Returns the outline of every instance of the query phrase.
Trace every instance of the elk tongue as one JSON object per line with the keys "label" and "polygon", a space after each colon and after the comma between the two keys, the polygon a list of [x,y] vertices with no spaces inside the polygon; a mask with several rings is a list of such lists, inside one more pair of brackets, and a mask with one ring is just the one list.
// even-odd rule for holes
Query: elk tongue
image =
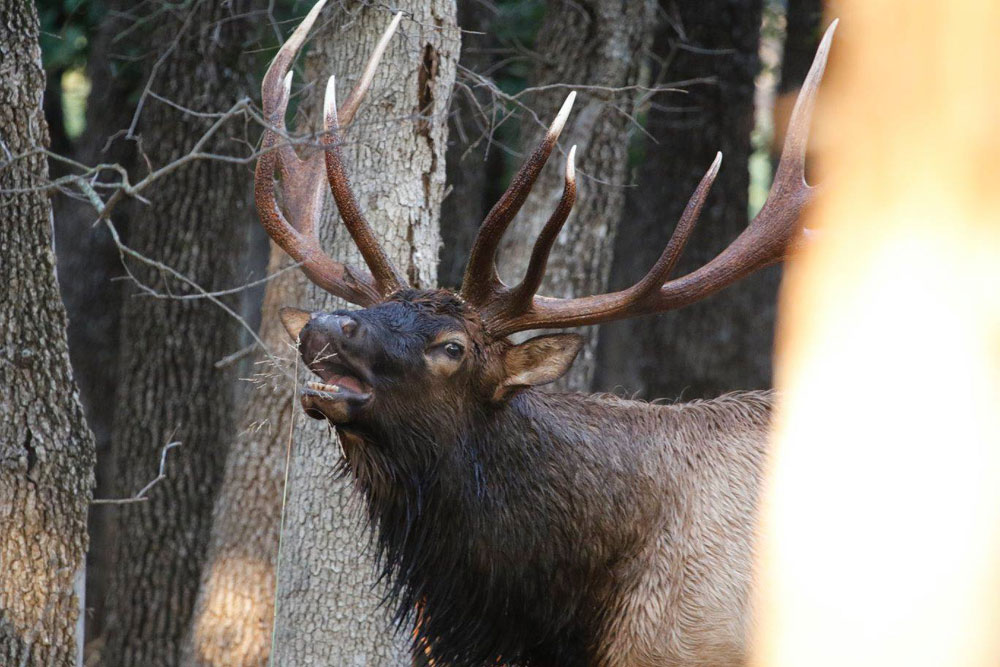
{"label": "elk tongue", "polygon": [[361,382],[355,377],[343,375],[335,375],[325,380],[325,384],[338,385],[354,393],[359,394],[367,393]]}

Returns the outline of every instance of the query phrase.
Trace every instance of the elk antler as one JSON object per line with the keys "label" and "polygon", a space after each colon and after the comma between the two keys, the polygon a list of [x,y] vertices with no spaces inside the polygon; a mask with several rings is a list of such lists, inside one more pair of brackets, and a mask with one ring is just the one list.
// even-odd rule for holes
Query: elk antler
{"label": "elk antler", "polygon": [[488,331],[498,337],[529,329],[556,328],[593,324],[675,309],[707,297],[759,269],[780,262],[801,233],[798,220],[804,207],[811,200],[813,188],[805,182],[805,155],[811,116],[837,22],[833,22],[825,33],[794,108],[780,160],[767,201],[748,227],[714,259],[689,274],[667,281],[693,229],[722,162],[720,152],[697,187],[659,260],[639,282],[624,290],[607,294],[565,299],[536,296],[551,247],[575,200],[574,150],[570,150],[563,199],[537,240],[524,281],[514,289],[504,285],[497,275],[493,261],[500,237],[526,198],[557,138],[572,103],[572,93],[546,136],[484,222],[477,237],[463,281],[462,294],[480,313]]}
{"label": "elk antler", "polygon": [[484,219],[473,245],[462,282],[461,293],[464,298],[473,303],[483,303],[504,288],[496,271],[494,260],[497,248],[505,230],[521,208],[556,143],[568,117],[575,99],[575,92],[571,92],[548,130],[544,139],[514,177],[508,188]]}
{"label": "elk antler", "polygon": [[[368,306],[378,302],[386,295],[405,285],[403,280],[382,249],[356,203],[339,154],[338,139],[339,127],[350,123],[370,85],[379,62],[403,15],[397,13],[374,49],[357,84],[338,113],[332,91],[333,77],[328,87],[324,115],[325,133],[321,140],[326,151],[301,159],[283,136],[287,134],[284,120],[290,93],[292,75],[290,67],[326,0],[319,0],[276,54],[262,82],[262,102],[264,115],[269,125],[264,131],[260,155],[255,172],[255,201],[262,224],[274,242],[299,263],[309,279],[323,289],[357,305]],[[372,274],[335,261],[321,249],[317,233],[317,223],[321,211],[323,178],[325,174],[344,223],[359,248]],[[274,171],[276,166],[281,177],[284,213],[278,206],[275,195]]]}

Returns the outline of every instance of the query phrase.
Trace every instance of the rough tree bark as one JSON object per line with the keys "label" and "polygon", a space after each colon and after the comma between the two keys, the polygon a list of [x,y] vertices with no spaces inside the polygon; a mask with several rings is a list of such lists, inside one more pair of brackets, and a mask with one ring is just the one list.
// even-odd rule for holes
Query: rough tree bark
{"label": "rough tree bark", "polygon": [[[238,422],[233,403],[234,371],[217,369],[214,364],[240,347],[239,325],[219,307],[205,300],[173,300],[132,294],[123,307],[120,379],[112,441],[119,495],[132,495],[157,473],[162,447],[171,439],[184,443],[168,455],[167,477],[150,492],[150,501],[117,507],[115,566],[109,583],[103,665],[175,665],[194,604],[209,533],[212,503],[222,476],[224,454]],[[152,205],[134,211],[131,245],[139,251],[178,270],[210,291],[239,284],[243,267],[240,227],[254,223],[245,167],[213,160],[191,162],[162,180],[155,191],[147,192]],[[251,27],[244,2],[197,3],[177,14],[159,13],[151,40],[157,57],[179,40],[160,65],[151,88],[160,95],[197,112],[220,112],[251,92],[243,42]],[[143,148],[157,167],[186,154],[215,118],[197,117],[147,97],[139,128]],[[189,292],[175,280],[167,281],[157,272],[136,262],[130,268],[146,283],[162,291]],[[240,124],[235,120],[206,146],[207,151],[231,154]]]}
{"label": "rough tree bark", "polygon": [[81,656],[80,608],[87,536],[86,516],[93,485],[94,444],[71,376],[66,337],[66,315],[58,293],[52,244],[52,213],[47,193],[29,189],[47,182],[46,158],[40,152],[12,160],[48,145],[48,135],[41,105],[45,81],[38,41],[39,22],[32,2],[10,2],[0,5],[0,207],[0,483],[0,664],[32,666],[73,665]]}
{"label": "rough tree bark", "polygon": [[[578,197],[574,211],[554,246],[540,293],[561,298],[606,292],[614,243],[624,211],[628,166],[629,133],[636,94],[634,90],[613,91],[581,88],[572,114],[560,141],[561,148],[538,180],[529,199],[502,244],[498,267],[507,282],[517,282],[523,276],[534,240],[561,197],[566,153],[571,145],[577,144]],[[535,43],[539,58],[534,85],[552,87],[528,98],[528,105],[546,125],[554,117],[571,88],[567,84],[620,88],[640,84],[642,62],[650,45],[655,8],[654,0],[625,3],[606,0],[561,0],[550,5]],[[594,373],[598,328],[589,326],[580,330],[587,342],[569,373],[554,386],[577,390],[590,391]],[[523,148],[529,153],[546,131],[526,115]]]}
{"label": "rough tree bark", "polygon": [[[277,569],[277,611],[274,664],[401,665],[408,661],[409,637],[405,631],[393,635],[375,576],[362,516],[350,481],[336,478],[340,450],[334,434],[322,424],[302,416],[291,382],[266,377],[242,411],[246,416],[239,441],[231,450],[215,514],[211,552],[187,649],[194,663],[202,665],[264,665],[269,655],[285,456],[291,437],[292,455],[281,557]],[[368,97],[346,134],[345,157],[362,207],[388,253],[415,286],[434,286],[439,240],[439,212],[445,182],[446,117],[459,49],[453,2],[409,0],[398,5],[407,15],[383,60]],[[326,11],[329,24],[317,34],[306,63],[306,80],[315,84],[303,105],[309,116],[299,127],[319,128],[318,113],[326,77],[337,74],[339,98],[344,98],[391,15],[383,9],[347,3]],[[282,305],[295,305],[316,309],[334,309],[345,305],[306,283],[296,270],[270,282],[265,299],[261,336],[271,349],[295,357],[275,312]],[[334,257],[363,265],[329,200],[319,233],[325,248]],[[282,252],[272,251],[272,270],[286,262]]]}
{"label": "rough tree bark", "polygon": [[[638,186],[629,196],[625,216],[632,231],[618,236],[612,282],[618,288],[635,281],[653,264],[665,245],[687,201],[717,151],[723,151],[724,163],[675,275],[680,275],[708,261],[747,225],[748,164],[761,13],[761,0],[685,0],[662,3],[668,18],[660,24],[654,43],[654,54],[666,67],[670,81],[714,76],[716,82],[688,86],[688,94],[679,99],[680,108],[652,107],[646,128],[654,140],[639,171]],[[650,399],[716,395],[727,390],[769,387],[771,376],[771,354],[778,273],[776,268],[760,272],[716,296],[672,314],[618,323],[605,328],[601,343],[601,371],[596,385],[608,389],[620,387]]]}

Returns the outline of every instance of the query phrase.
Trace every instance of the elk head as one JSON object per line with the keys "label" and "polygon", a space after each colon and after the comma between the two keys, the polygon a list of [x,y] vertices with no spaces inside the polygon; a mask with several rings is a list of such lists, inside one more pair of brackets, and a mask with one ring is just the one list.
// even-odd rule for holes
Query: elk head
{"label": "elk head", "polygon": [[[372,75],[401,17],[397,14],[375,49],[358,84],[341,108],[337,108],[332,76],[327,86],[324,113],[323,152],[302,160],[287,143],[279,144],[290,87],[289,67],[322,5],[320,0],[277,54],[263,81],[263,109],[271,126],[266,130],[254,180],[259,217],[273,240],[300,264],[307,276],[319,286],[363,309],[325,313],[285,309],[281,318],[309,367],[320,377],[301,394],[307,414],[327,419],[344,431],[380,429],[388,424],[443,434],[472,415],[504,405],[524,389],[554,381],[568,370],[582,342],[573,334],[546,334],[516,345],[507,338],[515,332],[587,325],[675,309],[707,297],[759,269],[778,262],[803,239],[798,220],[813,191],[803,178],[809,121],[835,26],[826,33],[799,96],[768,200],[744,232],[710,262],[681,277],[669,279],[696,222],[722,161],[718,153],[689,201],[661,257],[641,280],[623,291],[563,300],[537,295],[552,246],[576,199],[575,146],[568,151],[563,196],[535,243],[524,279],[516,286],[506,286],[496,273],[495,256],[501,237],[521,207],[555,145],[576,97],[571,93],[543,139],[484,221],[474,243],[460,291],[411,289],[377,241],[354,196],[339,147],[339,128],[351,120],[372,79]],[[359,248],[369,272],[336,262],[320,249],[315,229],[325,175],[345,226]],[[276,205],[274,173],[277,168],[282,180],[284,212]]]}

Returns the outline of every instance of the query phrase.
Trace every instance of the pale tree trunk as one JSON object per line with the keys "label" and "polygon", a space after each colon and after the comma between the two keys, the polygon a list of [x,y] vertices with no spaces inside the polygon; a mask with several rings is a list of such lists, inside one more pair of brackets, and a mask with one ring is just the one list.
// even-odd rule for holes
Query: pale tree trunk
{"label": "pale tree trunk", "polygon": [[[123,310],[120,379],[112,441],[119,495],[132,495],[157,474],[162,449],[169,440],[183,443],[168,454],[166,478],[153,488],[148,501],[114,508],[117,513],[115,559],[107,599],[103,664],[127,666],[175,665],[192,612],[208,541],[212,504],[222,476],[225,452],[238,422],[233,403],[235,372],[217,369],[214,364],[240,347],[240,327],[233,318],[208,300],[174,300],[132,293]],[[204,159],[184,165],[146,193],[152,204],[134,211],[130,242],[136,250],[179,271],[208,290],[234,287],[243,275],[242,227],[254,223],[245,166]],[[181,40],[160,66],[152,88],[160,95],[197,112],[221,112],[251,92],[248,74],[252,65],[242,46],[251,25],[243,16],[246,3],[204,3],[186,9],[178,15],[160,14],[151,41],[158,56],[176,38]],[[155,166],[183,157],[215,119],[194,116],[151,98],[147,99],[139,127],[143,147]],[[162,292],[191,293],[189,288],[136,261],[129,264],[141,280]],[[236,118],[205,146],[206,151],[233,154],[242,125]]]}
{"label": "pale tree trunk", "polygon": [[[758,69],[758,44],[761,16],[761,0],[687,0],[663,3],[668,19],[660,25],[654,44],[654,55],[667,66],[666,76],[670,81],[712,76],[714,82],[688,85],[688,95],[675,97],[677,108],[652,107],[646,128],[656,143],[649,142],[634,193],[630,193],[626,214],[631,232],[620,235],[615,250],[614,287],[622,287],[640,278],[659,256],[692,192],[719,150],[724,153],[722,168],[675,275],[683,274],[707,262],[741,232],[747,224],[750,139],[753,117],[754,78]],[[601,344],[601,370],[596,384],[605,389],[620,387],[649,399],[710,396],[730,390],[769,387],[778,268],[761,271],[718,295],[673,314],[647,317],[606,326]]]}
{"label": "pale tree trunk", "polygon": [[[386,607],[379,604],[385,588],[375,584],[375,571],[357,495],[349,479],[337,479],[340,450],[334,432],[302,414],[292,382],[270,376],[249,399],[239,440],[230,453],[216,511],[211,550],[188,647],[192,662],[203,665],[264,665],[270,652],[276,569],[277,603],[274,664],[399,665],[408,662],[409,634],[393,632]],[[359,202],[389,254],[414,286],[434,286],[439,240],[439,210],[444,190],[447,110],[459,49],[453,2],[412,0],[398,6],[408,14],[384,58],[368,97],[346,135],[345,156]],[[306,66],[306,78],[322,91],[329,74],[337,74],[339,97],[343,99],[392,15],[384,10],[351,4],[327,12],[328,25],[316,35]],[[270,282],[265,298],[261,336],[271,349],[289,358],[296,356],[276,317],[279,306],[295,305],[312,309],[333,309],[345,306],[292,272]],[[319,232],[324,246],[333,257],[364,265],[329,201]],[[276,566],[286,448],[292,447],[280,560]],[[321,94],[312,93],[304,103],[311,128],[317,127]],[[272,252],[271,270],[286,263],[282,252]],[[261,373],[278,376],[266,363]]]}
{"label": "pale tree trunk", "polygon": [[0,6],[0,59],[4,63],[0,84],[0,357],[0,664],[32,666],[75,665],[81,657],[80,608],[84,559],[87,544],[86,519],[93,483],[94,446],[71,374],[66,338],[66,316],[58,291],[52,247],[52,213],[47,193],[27,190],[47,182],[46,158],[39,152],[12,162],[11,157],[25,155],[49,144],[41,103],[45,82],[38,42],[38,19],[32,2],[9,2]]}
{"label": "pale tree trunk", "polygon": [[[502,246],[498,266],[507,283],[516,282],[523,276],[534,240],[561,197],[566,153],[571,145],[577,144],[578,197],[574,211],[555,244],[540,292],[549,296],[568,297],[606,292],[613,248],[624,210],[625,186],[628,181],[628,145],[636,90],[608,90],[640,84],[642,62],[652,39],[655,2],[647,0],[626,3],[603,0],[561,0],[550,5],[536,41],[539,62],[533,85],[553,87],[525,100],[546,125],[555,116],[571,87],[553,84],[582,84],[605,89],[580,89],[573,112],[551,161],[556,163],[543,172]],[[587,340],[570,373],[557,383],[556,387],[589,391],[594,373],[598,328],[588,327],[580,330]],[[526,115],[523,148],[528,153],[537,145],[545,130]]]}
{"label": "pale tree trunk", "polygon": [[[183,665],[262,667],[268,664],[273,624],[275,575],[286,452],[294,426],[303,422],[293,385],[282,372],[293,368],[296,354],[276,314],[281,306],[307,303],[305,280],[295,272],[285,272],[268,283],[262,308],[263,316],[259,336],[277,358],[281,359],[277,366],[262,353],[255,358],[252,387],[239,411],[243,418],[226,459],[223,479],[216,500],[208,552],[189,632],[183,646]],[[273,246],[269,274],[292,264],[285,254]],[[327,439],[331,457],[336,456],[335,441]]]}

